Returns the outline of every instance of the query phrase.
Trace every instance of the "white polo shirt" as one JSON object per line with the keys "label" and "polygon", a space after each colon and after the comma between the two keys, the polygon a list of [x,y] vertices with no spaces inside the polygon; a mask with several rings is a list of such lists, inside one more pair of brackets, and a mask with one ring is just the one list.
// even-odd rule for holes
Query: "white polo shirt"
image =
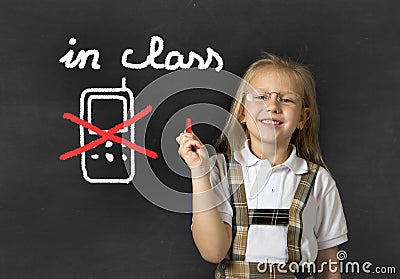
{"label": "white polo shirt", "polygon": [[[240,152],[234,153],[234,158],[242,167],[246,196],[249,209],[271,209],[278,208],[289,209],[302,174],[307,172],[307,162],[296,155],[296,149],[294,145],[290,157],[284,163],[272,167],[268,160],[261,160],[250,152],[247,140],[245,146]],[[302,259],[301,263],[306,262],[312,262],[316,260],[318,250],[334,247],[347,241],[347,226],[338,190],[334,180],[324,168],[320,167],[316,177],[313,189],[303,213],[303,232],[301,245]],[[287,240],[287,225],[250,225],[248,233],[247,246],[245,260],[249,262],[257,262],[284,263],[288,261]],[[224,154],[217,154],[210,159],[214,162],[210,176],[211,184],[219,200],[225,200],[217,207],[222,220],[232,226],[233,212],[229,197],[228,182],[226,177],[227,171]],[[263,170],[256,176],[260,169]]]}

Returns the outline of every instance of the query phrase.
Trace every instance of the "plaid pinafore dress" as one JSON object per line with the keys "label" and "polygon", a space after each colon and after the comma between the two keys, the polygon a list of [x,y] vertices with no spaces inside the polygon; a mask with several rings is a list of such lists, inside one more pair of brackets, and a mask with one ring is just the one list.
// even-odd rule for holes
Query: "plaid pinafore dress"
{"label": "plaid pinafore dress", "polygon": [[[231,195],[231,202],[233,210],[233,222],[232,227],[233,231],[231,248],[225,260],[218,265],[215,274],[215,279],[241,279],[276,278],[289,279],[300,278],[309,279],[314,278],[312,272],[304,272],[292,273],[289,267],[289,263],[297,263],[299,267],[302,258],[301,251],[301,243],[303,228],[302,214],[312,190],[319,165],[307,161],[308,168],[308,172],[302,175],[299,185],[297,187],[290,209],[248,209],[241,165],[233,159],[225,155],[228,172],[227,176]],[[248,229],[251,224],[274,225],[288,225],[287,243],[288,253],[288,262],[285,264],[279,264],[279,269],[277,264],[265,264],[260,269],[260,263],[246,262],[245,257],[246,250]]]}

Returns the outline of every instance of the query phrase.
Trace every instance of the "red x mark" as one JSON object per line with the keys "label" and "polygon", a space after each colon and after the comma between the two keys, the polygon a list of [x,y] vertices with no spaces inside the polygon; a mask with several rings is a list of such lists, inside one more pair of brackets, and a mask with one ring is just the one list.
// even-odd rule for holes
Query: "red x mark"
{"label": "red x mark", "polygon": [[74,156],[78,155],[91,149],[103,143],[108,140],[114,141],[115,142],[126,146],[151,158],[156,159],[159,155],[155,152],[139,146],[127,140],[115,135],[114,134],[124,128],[131,125],[142,118],[146,115],[152,110],[152,106],[148,105],[147,107],[135,115],[131,118],[118,124],[107,131],[104,131],[94,125],[91,124],[86,121],[81,119],[70,113],[64,113],[62,117],[93,131],[101,137],[85,145],[60,155],[60,160],[65,160]]}

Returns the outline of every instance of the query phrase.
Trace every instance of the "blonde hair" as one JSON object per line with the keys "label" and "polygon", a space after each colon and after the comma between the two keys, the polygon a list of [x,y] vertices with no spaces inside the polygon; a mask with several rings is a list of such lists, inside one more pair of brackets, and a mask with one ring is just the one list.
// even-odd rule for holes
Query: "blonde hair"
{"label": "blonde hair", "polygon": [[303,102],[303,106],[311,109],[310,117],[304,125],[303,129],[296,129],[292,135],[290,143],[296,146],[297,156],[320,165],[328,169],[323,159],[318,138],[320,118],[316,100],[316,87],[314,78],[310,70],[305,66],[291,58],[287,57],[281,57],[267,52],[263,52],[261,57],[249,66],[245,73],[237,91],[235,99],[232,103],[230,111],[230,115],[220,136],[217,140],[215,147],[217,152],[232,154],[234,150],[239,150],[244,147],[244,142],[249,136],[246,125],[240,124],[239,119],[243,112],[244,108],[243,104],[244,100],[244,93],[246,88],[258,71],[266,66],[272,66],[276,69],[283,70],[297,83],[302,92]]}

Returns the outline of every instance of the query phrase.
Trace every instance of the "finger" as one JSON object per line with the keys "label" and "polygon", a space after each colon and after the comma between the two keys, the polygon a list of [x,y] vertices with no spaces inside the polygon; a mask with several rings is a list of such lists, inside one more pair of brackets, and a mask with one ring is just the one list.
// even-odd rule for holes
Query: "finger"
{"label": "finger", "polygon": [[180,133],[179,136],[176,137],[176,140],[179,145],[181,142],[181,138],[182,140],[183,133]]}
{"label": "finger", "polygon": [[199,146],[198,142],[191,140],[184,139],[180,141],[182,142],[181,143],[178,151],[180,154],[184,154],[186,155],[192,153],[199,147],[196,146]]}
{"label": "finger", "polygon": [[193,133],[184,133],[183,136],[184,138],[197,140],[198,141],[203,144],[199,138]]}
{"label": "finger", "polygon": [[201,142],[201,141],[197,136],[197,134],[196,136],[193,132],[191,135],[193,139],[197,140]]}
{"label": "finger", "polygon": [[181,146],[187,144],[188,141],[193,140],[193,139],[189,137],[186,137],[183,135],[178,138],[179,139],[179,143]]}
{"label": "finger", "polygon": [[195,134],[191,133],[184,133],[182,136],[180,143],[182,144],[183,143],[182,140],[186,141],[189,140],[194,140],[198,142],[199,142],[200,146],[204,146],[204,144],[202,142]]}
{"label": "finger", "polygon": [[197,140],[192,139],[185,141],[184,146],[184,147],[191,150],[192,150],[193,146],[196,150],[202,148],[204,145],[200,142]]}
{"label": "finger", "polygon": [[180,136],[176,137],[176,141],[179,145],[180,143]]}
{"label": "finger", "polygon": [[188,133],[187,132],[183,133],[184,138],[185,137],[192,138],[194,137],[194,134],[192,133]]}

